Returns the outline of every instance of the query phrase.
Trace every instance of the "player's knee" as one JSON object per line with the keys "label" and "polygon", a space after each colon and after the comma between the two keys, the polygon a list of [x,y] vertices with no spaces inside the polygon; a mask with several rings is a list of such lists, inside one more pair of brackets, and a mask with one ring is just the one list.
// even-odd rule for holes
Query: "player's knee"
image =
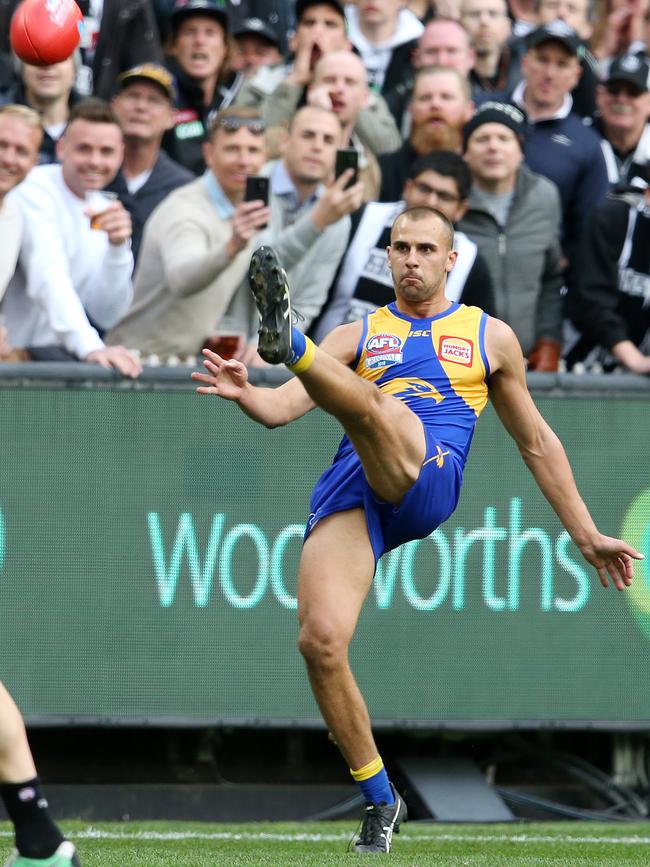
{"label": "player's knee", "polygon": [[309,667],[325,669],[336,668],[347,656],[347,640],[339,634],[336,628],[323,620],[317,621],[313,620],[302,625],[298,641],[298,648]]}

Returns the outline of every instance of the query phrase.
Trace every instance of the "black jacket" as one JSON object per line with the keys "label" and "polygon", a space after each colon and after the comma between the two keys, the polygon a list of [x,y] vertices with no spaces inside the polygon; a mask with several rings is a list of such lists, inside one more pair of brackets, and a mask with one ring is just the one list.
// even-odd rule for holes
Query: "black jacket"
{"label": "black jacket", "polygon": [[583,360],[595,346],[609,350],[618,342],[629,340],[639,346],[650,327],[650,211],[643,201],[630,202],[621,197],[607,199],[595,208],[582,240],[576,280],[568,295],[568,315],[582,336],[566,358],[569,364]]}
{"label": "black jacket", "polygon": [[125,179],[121,170],[107,189],[117,193],[120,200],[131,214],[133,227],[132,242],[133,259],[137,261],[144,225],[151,213],[157,206],[171,191],[195,179],[193,174],[170,158],[167,154],[161,151],[150,176],[144,185],[134,195],[129,192]]}
{"label": "black jacket", "polygon": [[385,202],[398,201],[402,199],[404,186],[406,182],[410,168],[420,155],[416,153],[409,141],[406,140],[400,149],[392,153],[384,154],[379,157],[379,163],[381,171],[382,181],[379,197],[379,201]]}
{"label": "black jacket", "polygon": [[165,61],[166,68],[175,76],[177,95],[175,103],[175,126],[165,133],[162,146],[170,157],[196,175],[201,174],[205,169],[202,147],[209,125],[214,116],[220,109],[228,107],[232,102],[243,79],[239,73],[232,73],[226,79],[218,82],[211,103],[205,106],[202,87],[182,70],[174,58],[167,57]]}
{"label": "black jacket", "polygon": [[163,55],[151,0],[104,0],[99,36],[93,60],[93,94],[101,98],[109,99],[114,95],[117,76],[123,71],[146,62],[163,63]]}

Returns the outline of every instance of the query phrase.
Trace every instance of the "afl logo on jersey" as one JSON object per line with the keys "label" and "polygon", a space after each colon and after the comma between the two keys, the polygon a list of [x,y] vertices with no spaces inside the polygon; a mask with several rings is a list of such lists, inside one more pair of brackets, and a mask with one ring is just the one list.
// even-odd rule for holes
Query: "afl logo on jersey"
{"label": "afl logo on jersey", "polygon": [[365,345],[366,355],[366,364],[369,369],[374,369],[389,366],[395,364],[402,363],[403,358],[402,349],[402,342],[396,335],[383,333],[381,334],[373,335],[367,340]]}
{"label": "afl logo on jersey", "polygon": [[439,339],[438,354],[438,359],[442,361],[452,362],[466,366],[471,366],[473,361],[473,341],[465,338],[442,335]]}

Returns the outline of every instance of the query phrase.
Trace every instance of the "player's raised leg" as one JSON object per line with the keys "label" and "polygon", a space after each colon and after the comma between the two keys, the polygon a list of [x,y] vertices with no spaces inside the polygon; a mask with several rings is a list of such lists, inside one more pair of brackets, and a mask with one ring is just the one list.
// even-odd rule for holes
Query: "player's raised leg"
{"label": "player's raised leg", "polygon": [[47,802],[40,789],[40,783],[28,743],[23,721],[19,711],[5,687],[0,682],[0,792],[10,819],[14,825],[16,849],[4,866],[7,867],[80,867],[73,843],[65,840],[61,832],[49,815]]}
{"label": "player's raised leg", "polygon": [[344,428],[359,455],[368,483],[377,495],[388,502],[399,503],[417,479],[426,453],[426,442],[421,422],[405,404],[391,396],[385,395],[373,384],[362,379],[350,369],[316,346],[291,324],[291,304],[287,279],[274,251],[268,247],[260,247],[252,256],[249,274],[249,282],[261,316],[258,352],[269,363],[285,363],[299,378],[310,396],[317,405],[337,418]]}
{"label": "player's raised leg", "polygon": [[368,804],[360,837],[354,848],[361,852],[390,852],[391,836],[406,818],[406,809],[403,801],[390,783],[373,737],[367,708],[350,667],[348,651],[363,603],[372,584],[375,562],[363,510],[352,509],[328,516],[317,524],[305,542],[299,567],[298,590],[300,628],[299,648],[305,660],[312,689],[324,719],[362,792]]}

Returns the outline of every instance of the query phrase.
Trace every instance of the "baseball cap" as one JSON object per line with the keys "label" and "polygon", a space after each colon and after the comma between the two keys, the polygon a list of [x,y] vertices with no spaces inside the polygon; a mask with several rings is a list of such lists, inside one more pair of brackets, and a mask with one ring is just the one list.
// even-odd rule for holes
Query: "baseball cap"
{"label": "baseball cap", "polygon": [[636,86],[640,92],[644,92],[649,91],[650,67],[646,58],[642,56],[634,54],[628,54],[615,57],[611,62],[605,83],[616,81],[623,81],[628,82]]}
{"label": "baseball cap", "polygon": [[163,91],[165,95],[170,101],[174,100],[176,94],[173,76],[169,72],[165,67],[155,63],[146,63],[131,68],[120,74],[117,79],[118,93],[131,83],[138,81],[144,81],[155,84]]}
{"label": "baseball cap", "polygon": [[177,29],[181,21],[186,17],[193,14],[198,14],[211,17],[218,21],[226,33],[228,30],[228,18],[225,0],[175,0],[170,15],[171,24],[173,29]]}
{"label": "baseball cap", "polygon": [[298,23],[307,9],[317,5],[325,5],[330,7],[336,11],[345,22],[345,13],[343,4],[335,0],[296,0],[295,5],[295,18]]}
{"label": "baseball cap", "polygon": [[522,145],[526,129],[526,118],[523,112],[514,105],[492,101],[488,101],[479,106],[476,112],[463,128],[463,142],[466,149],[468,140],[472,133],[480,126],[487,123],[498,123],[504,125],[512,130]]}
{"label": "baseball cap", "polygon": [[239,26],[234,30],[233,35],[235,38],[249,34],[258,35],[277,47],[280,45],[280,40],[277,34],[268,23],[257,17],[250,17],[243,20]]}
{"label": "baseball cap", "polygon": [[582,52],[582,46],[581,41],[576,31],[563,21],[558,19],[540,26],[529,34],[526,39],[528,49],[535,47],[550,41],[555,41],[561,43],[573,56],[579,56]]}

